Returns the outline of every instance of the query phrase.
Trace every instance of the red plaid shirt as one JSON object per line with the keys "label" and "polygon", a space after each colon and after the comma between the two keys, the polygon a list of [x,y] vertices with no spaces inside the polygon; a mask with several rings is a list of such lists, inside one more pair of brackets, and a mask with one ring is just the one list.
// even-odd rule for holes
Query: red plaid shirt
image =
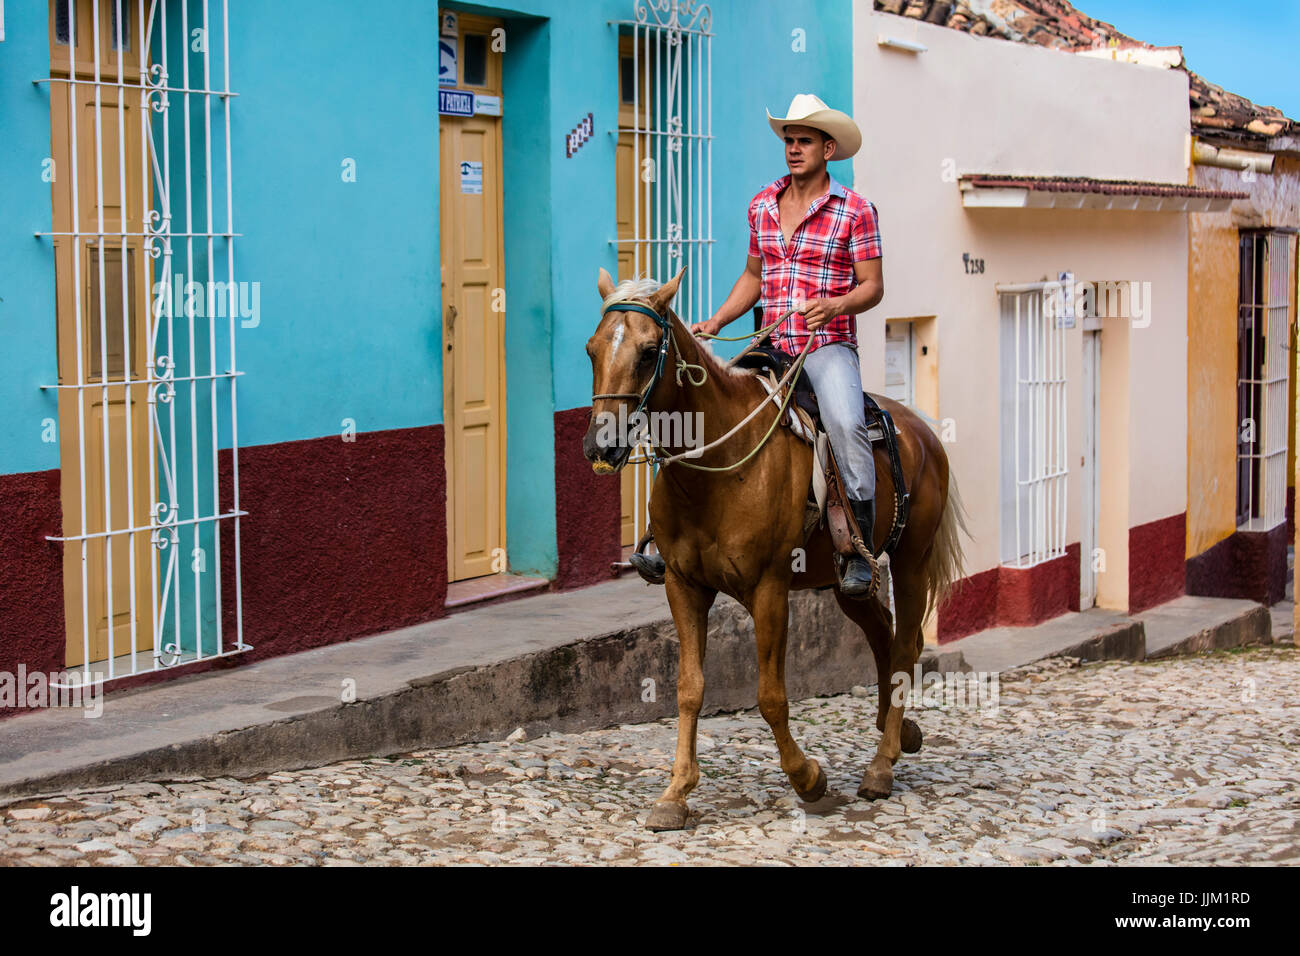
{"label": "red plaid shirt", "polygon": [[[881,257],[882,249],[876,206],[831,178],[828,192],[814,201],[793,234],[788,248],[781,229],[778,197],[792,179],[786,174],[760,191],[749,205],[750,242],[748,255],[762,259],[761,301],[764,323],[773,322],[799,302],[807,299],[843,296],[858,285],[853,266],[854,262]],[[772,334],[771,341],[774,346],[795,356],[802,351],[809,334],[802,314],[794,313]],[[831,342],[842,341],[856,344],[856,315],[840,315],[813,333],[814,342],[809,351]]]}

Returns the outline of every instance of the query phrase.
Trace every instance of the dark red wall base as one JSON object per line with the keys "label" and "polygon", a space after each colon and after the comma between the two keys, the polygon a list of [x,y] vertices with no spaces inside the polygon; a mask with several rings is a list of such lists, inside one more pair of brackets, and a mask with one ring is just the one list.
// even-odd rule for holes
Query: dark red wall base
{"label": "dark red wall base", "polygon": [[1001,567],[986,570],[962,580],[951,596],[938,610],[938,641],[944,643],[996,626],[1031,626],[1080,607],[1080,544],[1067,545],[1066,555],[1025,569]]}
{"label": "dark red wall base", "polygon": [[1128,564],[1129,570],[1129,613],[1136,613],[1173,599],[1184,593],[1186,537],[1186,513],[1180,513],[1169,517],[1130,528]]}
{"label": "dark red wall base", "polygon": [[1286,538],[1287,542],[1293,542],[1295,538],[1295,486],[1289,485],[1286,490],[1286,501],[1285,505],[1286,523]]}
{"label": "dark red wall base", "polygon": [[[442,426],[357,433],[352,443],[333,437],[239,448],[240,507],[249,513],[240,526],[244,639],[255,648],[244,660],[276,656],[415,624],[443,616],[447,584],[446,479]],[[233,521],[223,521],[221,542],[223,598],[226,634],[234,634]],[[219,458],[223,508],[230,508],[231,457],[228,449]]]}
{"label": "dark red wall base", "polygon": [[555,474],[558,571],[552,587],[557,590],[574,588],[610,579],[612,564],[621,559],[621,482],[619,476],[597,476],[582,453],[582,441],[590,420],[591,408],[585,407],[555,412]]}
{"label": "dark red wall base", "polygon": [[46,536],[61,536],[62,521],[59,470],[0,476],[0,671],[17,674],[20,663],[30,672],[54,673],[64,670],[66,644],[62,544],[46,541]]}
{"label": "dark red wall base", "polygon": [[1185,563],[1185,593],[1205,596],[1243,598],[1271,605],[1283,599],[1286,587],[1288,530],[1284,522],[1268,532],[1236,532]]}

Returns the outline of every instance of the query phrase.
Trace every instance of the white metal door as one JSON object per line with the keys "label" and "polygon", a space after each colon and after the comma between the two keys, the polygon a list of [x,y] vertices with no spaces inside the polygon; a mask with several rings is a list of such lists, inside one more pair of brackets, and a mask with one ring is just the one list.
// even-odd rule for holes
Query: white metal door
{"label": "white metal door", "polygon": [[1101,332],[1085,326],[1082,338],[1082,399],[1081,500],[1080,555],[1081,568],[1080,589],[1080,610],[1095,606],[1097,594],[1099,503],[1100,369]]}
{"label": "white metal door", "polygon": [[[631,238],[609,240],[617,247],[631,245],[634,274],[640,276],[652,266],[658,279],[666,282],[684,266],[687,270],[673,305],[676,313],[688,324],[705,320],[712,313],[712,207],[711,11],[708,5],[689,0],[633,0],[633,20],[615,21],[620,33],[631,38],[632,59],[630,72],[635,90],[630,113],[633,125],[617,129],[618,136],[632,135],[632,155],[639,159]],[[646,512],[635,515],[635,534],[639,540],[648,522],[648,496],[636,491],[637,499],[646,501]]]}
{"label": "white metal door", "polygon": [[[258,325],[259,292],[235,281],[229,64],[227,0],[50,0],[50,75],[36,80],[51,86],[53,142],[67,144],[67,182],[56,181],[54,208],[68,207],[50,232],[36,234],[62,250],[73,274],[67,311],[78,339],[55,384],[41,386],[77,396],[59,429],[85,437],[94,427],[81,396],[117,388],[128,394],[143,393],[144,475],[129,466],[114,475],[108,425],[101,422],[103,455],[76,455],[64,478],[64,535],[49,537],[81,556],[80,614],[69,613],[70,628],[82,628],[79,679],[112,679],[249,650],[243,639],[238,471],[235,328]],[[153,633],[143,650],[109,639],[105,656],[91,652],[90,573],[106,576],[107,616],[129,634]],[[147,307],[135,310],[125,290],[117,308],[103,290],[130,289],[132,257],[112,250],[140,248],[149,290]],[[82,326],[93,328],[124,357],[143,351],[143,369],[128,361],[110,363],[108,347],[83,355]],[[135,567],[135,547],[114,548],[113,541],[149,541],[147,567]],[[148,576],[140,588],[114,589],[115,576]],[[102,509],[87,501],[87,486],[105,489]],[[223,540],[232,581],[223,582]],[[129,568],[114,568],[114,556],[129,555]],[[130,604],[125,613],[112,603],[115,592]],[[144,498],[144,514],[132,507],[138,491]],[[88,269],[97,283],[82,282]]]}

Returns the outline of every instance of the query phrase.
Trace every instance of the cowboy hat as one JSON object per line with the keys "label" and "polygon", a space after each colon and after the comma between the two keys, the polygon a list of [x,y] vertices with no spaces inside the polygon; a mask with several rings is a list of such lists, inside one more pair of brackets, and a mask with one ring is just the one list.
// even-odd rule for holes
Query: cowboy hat
{"label": "cowboy hat", "polygon": [[834,160],[847,159],[855,155],[861,145],[861,131],[852,118],[841,111],[830,108],[815,94],[800,93],[793,98],[785,117],[773,117],[770,111],[766,111],[771,126],[778,137],[784,139],[784,127],[788,125],[800,125],[818,129],[837,142]]}

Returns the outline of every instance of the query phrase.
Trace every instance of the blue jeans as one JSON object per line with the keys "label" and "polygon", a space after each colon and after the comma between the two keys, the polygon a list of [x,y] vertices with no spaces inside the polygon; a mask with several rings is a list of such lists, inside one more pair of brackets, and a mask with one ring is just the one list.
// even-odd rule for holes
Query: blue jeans
{"label": "blue jeans", "polygon": [[859,359],[855,348],[844,342],[834,342],[816,348],[807,356],[804,366],[817,397],[820,415],[843,479],[847,496],[853,500],[868,501],[875,497],[875,465],[867,433]]}

